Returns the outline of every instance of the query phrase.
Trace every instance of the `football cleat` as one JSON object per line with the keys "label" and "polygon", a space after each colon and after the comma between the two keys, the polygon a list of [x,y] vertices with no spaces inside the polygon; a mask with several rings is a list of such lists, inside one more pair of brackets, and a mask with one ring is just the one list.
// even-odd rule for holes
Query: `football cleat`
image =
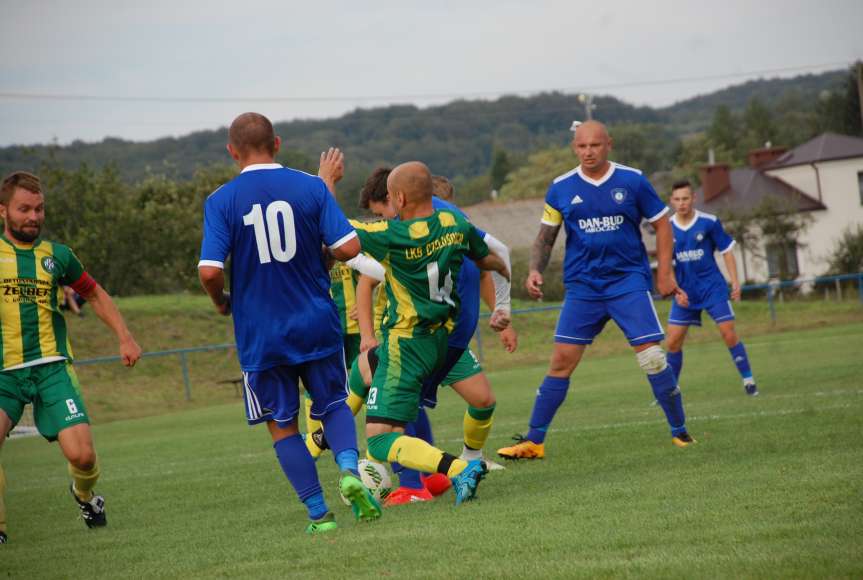
{"label": "football cleat", "polygon": [[473,499],[476,495],[477,489],[479,484],[486,474],[487,470],[482,460],[471,460],[463,471],[451,479],[456,498],[456,506]]}
{"label": "football cleat", "polygon": [[505,466],[501,464],[485,458],[482,458],[485,464],[488,471],[492,471],[505,470]]}
{"label": "football cleat", "polygon": [[378,519],[381,515],[381,506],[357,476],[349,472],[343,472],[339,484],[341,494],[350,504],[355,517],[357,521],[372,521]]}
{"label": "football cleat", "polygon": [[101,527],[106,526],[107,522],[104,504],[104,497],[95,494],[89,501],[83,501],[79,499],[74,490],[74,484],[70,484],[70,491],[79,507],[83,518],[88,528]]}
{"label": "football cleat", "polygon": [[465,461],[469,461],[473,459],[482,459],[485,463],[488,471],[505,470],[504,466],[498,463],[483,457],[481,453],[476,453],[476,455],[470,455],[463,452],[459,458]]}
{"label": "football cleat", "polygon": [[513,446],[501,448],[497,452],[500,457],[510,460],[527,459],[540,459],[544,458],[544,444],[538,444],[526,439],[523,435],[517,434],[512,439],[518,442]]}
{"label": "football cleat", "polygon": [[417,489],[405,487],[399,487],[387,497],[384,503],[385,507],[430,501],[433,501],[433,495],[425,487]]}
{"label": "football cleat", "polygon": [[425,488],[431,495],[436,497],[441,495],[451,488],[452,484],[449,478],[445,474],[439,473],[427,475],[421,476],[422,481]]}
{"label": "football cleat", "polygon": [[759,391],[755,383],[744,384],[744,388],[746,395],[754,397],[759,395]]}
{"label": "football cleat", "polygon": [[306,534],[318,534],[333,531],[338,529],[334,514],[332,512],[328,512],[323,516],[316,520],[312,520],[305,529]]}
{"label": "football cleat", "polygon": [[683,448],[696,443],[696,440],[689,435],[685,430],[684,432],[672,437],[672,443],[679,448]]}
{"label": "football cleat", "polygon": [[0,544],[4,544],[8,543],[8,537],[6,533],[1,531],[0,532]]}

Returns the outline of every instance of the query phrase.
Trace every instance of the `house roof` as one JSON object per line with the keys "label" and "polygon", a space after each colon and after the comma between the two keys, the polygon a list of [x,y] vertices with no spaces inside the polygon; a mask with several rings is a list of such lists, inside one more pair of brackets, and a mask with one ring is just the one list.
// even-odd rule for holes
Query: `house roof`
{"label": "house roof", "polygon": [[863,139],[828,132],[820,135],[787,152],[763,169],[769,170],[804,164],[859,157],[863,157]]}
{"label": "house roof", "polygon": [[724,211],[745,212],[755,209],[767,198],[772,198],[784,204],[788,204],[800,211],[809,211],[827,209],[824,205],[816,199],[795,188],[779,178],[770,176],[760,171],[747,167],[729,170],[729,187],[707,202],[704,201],[703,187],[699,187],[695,192],[696,200],[696,206],[711,213],[720,213]]}

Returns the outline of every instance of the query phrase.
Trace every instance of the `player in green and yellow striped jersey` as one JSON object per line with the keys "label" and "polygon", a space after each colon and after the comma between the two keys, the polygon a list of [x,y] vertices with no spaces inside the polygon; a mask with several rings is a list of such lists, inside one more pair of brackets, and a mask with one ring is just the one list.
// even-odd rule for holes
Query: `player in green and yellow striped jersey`
{"label": "player in green and yellow striped jersey", "polygon": [[474,497],[477,485],[486,471],[482,461],[467,462],[445,453],[420,439],[404,435],[404,425],[416,419],[423,380],[434,372],[443,362],[447,346],[447,334],[458,312],[459,298],[451,293],[464,257],[473,258],[482,269],[498,271],[508,278],[509,274],[503,261],[491,254],[474,227],[462,217],[453,212],[434,210],[432,206],[432,179],[427,167],[418,161],[399,165],[389,176],[387,186],[401,220],[355,225],[364,251],[383,264],[386,271],[387,310],[379,348],[374,337],[370,290],[357,295],[359,321],[362,338],[361,355],[373,370],[372,384],[366,400],[368,448],[369,454],[378,461],[398,462],[407,467],[428,473],[444,473],[453,480],[457,504]]}
{"label": "player in green and yellow striped jersey", "polygon": [[[4,222],[4,230],[0,240],[0,406],[0,447],[8,433],[20,419],[26,404],[32,404],[36,428],[49,441],[58,440],[62,451],[69,462],[69,472],[73,479],[71,490],[88,527],[105,526],[104,499],[92,492],[100,472],[79,384],[71,363],[73,356],[64,319],[59,310],[58,297],[62,290],[61,285],[68,285],[89,301],[95,313],[118,335],[123,363],[130,367],[141,357],[141,350],[128,330],[110,296],[86,272],[82,264],[67,246],[39,238],[44,220],[44,199],[39,178],[26,172],[15,172],[4,179],[0,188],[0,217]],[[0,544],[7,540],[4,502],[5,476],[0,466]]]}

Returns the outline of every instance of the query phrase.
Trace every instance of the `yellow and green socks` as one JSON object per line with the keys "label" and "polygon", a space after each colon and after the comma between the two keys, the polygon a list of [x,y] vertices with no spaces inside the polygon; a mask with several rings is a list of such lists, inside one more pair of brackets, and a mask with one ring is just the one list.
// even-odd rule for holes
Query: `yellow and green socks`
{"label": "yellow and green socks", "polygon": [[83,502],[90,501],[93,497],[93,489],[100,475],[100,468],[97,460],[89,470],[82,470],[69,463],[68,470],[73,482],[73,491],[78,498]]}
{"label": "yellow and green socks", "polygon": [[442,473],[451,478],[457,475],[467,467],[467,462],[442,451],[419,438],[407,436],[400,433],[391,432],[370,437],[368,441],[368,452],[371,457],[380,462],[397,462],[408,468],[427,473]]}
{"label": "yellow and green socks", "polygon": [[495,406],[494,404],[485,408],[476,408],[470,405],[465,413],[463,422],[464,438],[464,443],[466,447],[474,450],[479,450],[483,448],[489,436],[493,422],[493,417]]}

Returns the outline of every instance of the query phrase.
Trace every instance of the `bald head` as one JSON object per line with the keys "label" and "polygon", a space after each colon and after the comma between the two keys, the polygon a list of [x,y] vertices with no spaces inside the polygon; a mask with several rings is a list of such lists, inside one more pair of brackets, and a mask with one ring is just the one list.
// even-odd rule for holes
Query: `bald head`
{"label": "bald head", "polygon": [[579,158],[581,170],[592,178],[600,178],[609,168],[608,158],[612,145],[612,141],[604,124],[592,120],[582,123],[577,127],[572,143],[572,149]]}
{"label": "bald head", "polygon": [[400,193],[405,197],[404,205],[414,205],[431,200],[433,192],[433,182],[431,172],[423,162],[413,161],[396,166],[389,175],[387,182],[387,189],[393,199]]}
{"label": "bald head", "polygon": [[590,120],[580,124],[576,129],[574,139],[578,140],[580,135],[584,139],[597,139],[597,138],[608,141],[610,137],[606,127],[603,123],[594,120]]}
{"label": "bald head", "polygon": [[240,156],[247,156],[251,154],[266,154],[272,156],[276,153],[276,139],[273,126],[268,118],[258,113],[248,112],[240,115],[233,121],[229,129],[229,143]]}

